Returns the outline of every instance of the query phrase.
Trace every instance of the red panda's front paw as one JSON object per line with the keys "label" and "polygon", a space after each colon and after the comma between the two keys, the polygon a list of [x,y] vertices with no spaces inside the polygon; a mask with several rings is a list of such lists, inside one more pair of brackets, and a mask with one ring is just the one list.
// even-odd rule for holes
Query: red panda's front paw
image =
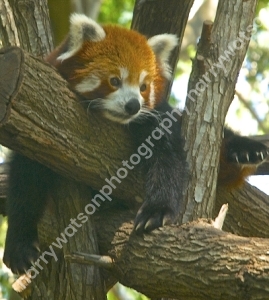
{"label": "red panda's front paw", "polygon": [[8,230],[5,245],[5,249],[4,254],[3,261],[7,267],[11,269],[14,274],[25,274],[27,270],[29,270],[33,264],[38,258],[39,254],[37,235],[36,238],[28,236],[21,236],[18,234],[16,235],[13,231]]}
{"label": "red panda's front paw", "polygon": [[227,158],[230,162],[234,163],[243,164],[254,164],[256,165],[261,163],[267,159],[269,155],[269,150],[264,144],[257,141],[255,141],[245,137],[235,137],[228,145]]}
{"label": "red panda's front paw", "polygon": [[22,243],[17,244],[15,248],[11,249],[10,248],[6,248],[4,256],[3,261],[6,265],[6,266],[10,268],[14,274],[25,274],[27,270],[29,270],[35,261],[38,259],[39,253],[38,247],[36,247],[36,244],[29,244],[24,242],[20,242]]}
{"label": "red panda's front paw", "polygon": [[164,205],[160,206],[153,206],[145,202],[141,207],[138,212],[135,219],[134,224],[134,228],[137,233],[140,234],[144,232],[149,232],[159,227],[161,227],[170,224],[175,223],[177,215],[176,211],[174,210],[170,207]]}

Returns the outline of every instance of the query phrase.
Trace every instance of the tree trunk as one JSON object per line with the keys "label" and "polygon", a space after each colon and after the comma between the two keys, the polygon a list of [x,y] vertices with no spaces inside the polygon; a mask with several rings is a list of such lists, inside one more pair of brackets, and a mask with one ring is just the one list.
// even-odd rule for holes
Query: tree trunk
{"label": "tree trunk", "polygon": [[229,106],[234,96],[234,90],[237,78],[246,53],[253,28],[253,22],[257,0],[244,1],[238,0],[232,3],[229,1],[219,1],[216,15],[214,23],[210,22],[205,22],[200,39],[196,56],[193,62],[193,67],[189,82],[188,93],[183,117],[182,132],[186,141],[185,148],[191,176],[186,191],[186,208],[182,218],[183,222],[194,220],[198,217],[212,217],[213,208],[215,204],[217,179],[219,160],[220,148],[225,117]]}
{"label": "tree trunk", "polygon": [[[35,267],[37,274],[36,279],[32,281],[32,292],[31,299],[45,299],[56,300],[79,299],[99,300],[106,299],[106,289],[103,279],[100,275],[99,267],[67,262],[63,257],[77,251],[98,254],[99,252],[96,240],[95,227],[92,218],[87,217],[83,222],[77,220],[76,216],[83,211],[91,196],[91,190],[73,181],[58,177],[55,183],[58,189],[53,189],[49,206],[43,219],[39,227],[39,235],[42,242],[41,255],[45,258],[45,262],[40,259],[40,267],[35,263]],[[63,239],[63,234],[67,238],[66,242],[57,242],[57,237]],[[49,253],[55,252],[53,259]],[[48,231],[48,228],[53,228],[53,231]]]}

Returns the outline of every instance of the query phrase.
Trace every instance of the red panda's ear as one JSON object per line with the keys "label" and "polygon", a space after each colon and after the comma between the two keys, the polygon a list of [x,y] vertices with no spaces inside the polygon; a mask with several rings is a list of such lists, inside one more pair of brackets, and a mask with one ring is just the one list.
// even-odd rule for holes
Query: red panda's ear
{"label": "red panda's ear", "polygon": [[73,13],[70,17],[70,30],[68,40],[68,50],[60,55],[57,59],[60,60],[64,60],[72,56],[81,48],[82,44],[86,41],[91,41],[96,42],[100,41],[104,39],[106,35],[104,29],[92,19],[87,17],[86,15]]}
{"label": "red panda's ear", "polygon": [[168,60],[171,53],[173,49],[177,46],[178,42],[178,39],[176,35],[172,34],[161,34],[152,37],[148,39],[148,43],[154,52],[161,66],[163,74],[167,79],[171,79],[171,74],[170,69],[168,65]]}

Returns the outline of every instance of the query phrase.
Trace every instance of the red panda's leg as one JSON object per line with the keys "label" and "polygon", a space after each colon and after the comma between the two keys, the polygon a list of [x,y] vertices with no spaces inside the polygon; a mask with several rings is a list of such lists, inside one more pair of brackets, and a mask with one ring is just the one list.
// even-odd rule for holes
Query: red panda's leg
{"label": "red panda's leg", "polygon": [[255,173],[257,166],[261,163],[267,158],[268,154],[268,148],[263,144],[254,140],[252,140],[246,137],[238,136],[228,129],[225,129],[224,135],[224,139],[222,144],[220,158],[220,168],[218,178],[218,184],[226,187],[229,189],[233,189],[241,187],[244,183],[245,179],[249,176]]}
{"label": "red panda's leg", "polygon": [[14,153],[10,162],[9,183],[6,208],[8,217],[8,229],[6,238],[4,256],[3,261],[13,272],[22,274],[31,267],[32,262],[38,258],[38,241],[37,224],[43,214],[47,200],[47,194],[52,185],[53,179],[53,172],[39,163],[21,155]]}
{"label": "red panda's leg", "polygon": [[134,228],[137,233],[148,232],[158,227],[164,226],[166,224],[176,222],[183,207],[183,188],[189,175],[183,148],[184,144],[180,134],[180,122],[174,122],[170,128],[171,132],[170,134],[160,129],[160,118],[167,116],[164,112],[172,112],[172,108],[165,102],[157,108],[159,113],[154,117],[154,112],[147,119],[143,119],[139,122],[133,122],[129,124],[129,129],[138,147],[144,144],[150,149],[151,155],[143,160],[141,164],[145,172],[145,190],[144,201],[136,216],[134,223]]}

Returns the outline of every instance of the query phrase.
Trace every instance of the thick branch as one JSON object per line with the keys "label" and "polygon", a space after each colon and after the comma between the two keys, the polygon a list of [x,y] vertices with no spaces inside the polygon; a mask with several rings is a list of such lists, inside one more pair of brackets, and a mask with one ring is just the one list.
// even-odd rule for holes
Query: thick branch
{"label": "thick branch", "polygon": [[[105,179],[110,179],[122,165],[122,160],[128,160],[130,155],[136,151],[132,146],[128,133],[128,129],[108,121],[94,113],[87,116],[85,111],[67,87],[65,81],[48,65],[17,48],[12,48],[0,52],[0,61],[7,61],[7,66],[0,69],[0,106],[4,107],[0,123],[0,142],[4,145],[25,155],[41,162],[63,175],[88,184],[97,189],[106,184]],[[137,195],[141,195],[141,185],[137,184],[137,170],[134,169],[124,180],[124,185],[119,183],[113,194],[124,199],[133,199]]]}
{"label": "thick branch", "polygon": [[[108,254],[113,257],[113,268],[111,276],[151,297],[161,296],[166,297],[174,297],[178,299],[208,299],[241,299],[265,299],[269,296],[268,281],[268,253],[269,241],[265,239],[253,238],[242,238],[214,229],[209,223],[200,221],[184,225],[180,227],[175,226],[162,228],[142,237],[132,233],[133,223],[128,221],[134,217],[131,212],[110,210],[104,214],[95,215],[95,222],[98,226],[97,231],[101,254]],[[79,231],[75,238],[84,237]],[[74,245],[74,237],[70,238],[70,244]]]}
{"label": "thick branch", "polygon": [[[122,221],[132,217],[129,213],[109,212],[97,218],[97,229],[100,245],[100,253],[108,254],[114,258],[115,270],[113,271],[124,285],[131,286],[136,289],[151,297],[173,297],[177,299],[202,300],[231,299],[229,300],[264,299],[269,298],[269,271],[268,267],[269,259],[268,252],[269,240],[257,238],[243,238],[221,231],[202,221],[186,224],[180,227],[167,227],[156,230],[149,235],[139,236],[132,233],[133,225],[127,222],[122,223]],[[102,227],[106,223],[106,230]]]}
{"label": "thick branch", "polygon": [[[244,239],[209,228],[205,229],[208,225],[183,226],[181,230],[175,226],[157,230],[143,238],[131,233],[133,226],[130,222],[134,217],[134,213],[119,210],[115,212],[111,211],[102,212],[95,216],[95,223],[98,227],[99,243],[101,254],[113,256],[117,270],[112,271],[112,276],[108,277],[108,287],[114,284],[116,280],[120,280],[124,284],[135,288],[150,296],[167,296],[179,299],[220,299],[219,291],[227,291],[226,299],[247,299],[245,292],[250,293],[251,299],[264,299],[268,297],[266,265],[268,266],[267,254],[268,248],[268,240],[252,239]],[[218,206],[229,202],[229,211],[224,224],[224,230],[230,230],[241,235],[268,237],[269,199],[264,194],[247,184],[244,189],[230,194],[220,189],[217,194]],[[47,222],[47,217],[52,217],[55,213],[51,214],[51,204],[44,224],[46,228],[46,237],[43,237],[47,245],[51,244],[68,223],[70,217],[75,218],[77,214],[83,211],[83,204],[79,198],[80,207],[75,214],[64,213],[66,221],[56,231],[54,223]],[[86,229],[82,228],[68,244],[76,250],[73,246],[76,240],[83,238],[90,225]],[[68,208],[65,203],[67,198],[65,197],[59,214],[63,215],[63,211],[71,207],[78,207],[78,204],[73,204],[68,198]],[[74,189],[68,182],[70,189],[74,196]],[[256,286],[260,286],[258,292],[254,295]],[[222,284],[224,289],[219,289]],[[55,199],[59,196],[55,195]]]}

